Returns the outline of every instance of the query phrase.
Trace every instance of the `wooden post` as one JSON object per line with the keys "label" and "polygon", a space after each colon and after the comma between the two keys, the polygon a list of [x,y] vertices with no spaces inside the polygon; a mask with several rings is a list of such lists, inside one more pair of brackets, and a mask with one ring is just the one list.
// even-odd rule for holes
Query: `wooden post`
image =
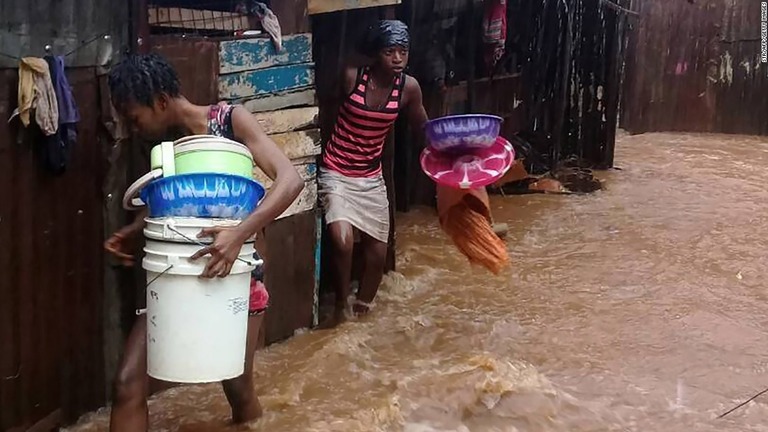
{"label": "wooden post", "polygon": [[561,0],[557,3],[564,8],[564,15],[566,18],[566,30],[563,36],[563,47],[564,51],[561,69],[562,76],[559,85],[555,85],[560,91],[559,105],[553,134],[552,169],[556,170],[559,164],[566,134],[565,128],[566,124],[565,118],[567,114],[572,51],[572,33],[574,16],[575,16],[574,8],[570,8],[565,0]]}
{"label": "wooden post", "polygon": [[466,109],[467,113],[472,113],[475,107],[474,101],[475,97],[476,59],[476,45],[478,33],[478,30],[475,25],[476,21],[476,9],[474,4],[474,0],[470,0],[468,8],[469,9],[468,14],[470,18],[470,27],[469,60],[467,82],[467,96]]}
{"label": "wooden post", "polygon": [[616,16],[613,22],[613,28],[608,33],[606,37],[610,37],[606,55],[610,54],[608,60],[609,61],[606,83],[606,120],[605,145],[604,149],[598,157],[599,162],[598,167],[607,169],[613,166],[615,149],[619,102],[621,91],[621,62],[623,58],[623,48],[625,41],[624,27],[627,20],[626,16]]}
{"label": "wooden post", "polygon": [[394,178],[394,134],[390,133],[386,141],[383,154],[383,174],[387,190],[389,204],[390,222],[390,231],[387,254],[387,259],[384,273],[396,270],[396,231],[395,224],[396,200]]}

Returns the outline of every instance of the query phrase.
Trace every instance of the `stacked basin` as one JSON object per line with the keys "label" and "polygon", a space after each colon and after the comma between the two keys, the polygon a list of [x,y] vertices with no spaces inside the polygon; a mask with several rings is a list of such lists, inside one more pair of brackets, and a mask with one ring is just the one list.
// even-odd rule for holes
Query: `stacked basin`
{"label": "stacked basin", "polygon": [[148,214],[144,231],[146,243],[143,267],[147,273],[147,331],[148,375],[163,381],[187,383],[215,382],[236,377],[243,373],[247,332],[250,279],[251,272],[263,264],[256,256],[252,238],[244,244],[229,276],[224,278],[204,279],[199,278],[210,256],[190,261],[191,256],[213,242],[214,238],[197,238],[203,229],[222,226],[235,227],[255,209],[265,194],[264,187],[253,179],[253,159],[247,147],[228,139],[212,136],[192,136],[173,142],[164,142],[153,148],[151,155],[151,170],[128,188],[123,200],[124,208],[135,211],[147,206]]}
{"label": "stacked basin", "polygon": [[496,116],[480,114],[441,117],[430,121],[424,126],[429,145],[422,153],[420,161],[423,171],[434,181],[440,185],[460,189],[475,189],[485,187],[499,180],[510,168],[514,162],[515,153],[511,144],[499,135],[503,119]]}

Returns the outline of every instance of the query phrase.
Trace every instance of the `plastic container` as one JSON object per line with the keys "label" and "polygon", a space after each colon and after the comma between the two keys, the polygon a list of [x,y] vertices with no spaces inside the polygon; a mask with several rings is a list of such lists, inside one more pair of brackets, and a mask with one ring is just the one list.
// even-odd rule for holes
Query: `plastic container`
{"label": "plastic container", "polygon": [[[151,169],[163,169],[163,176],[168,177],[179,174],[202,173],[216,173],[236,175],[252,178],[254,163],[250,150],[246,146],[226,138],[204,135],[183,138],[174,142],[165,142],[154,147],[151,152]],[[169,146],[173,149],[173,160],[169,162],[169,154],[167,150]],[[173,166],[173,172],[167,168]]]}
{"label": "plastic container", "polygon": [[504,176],[514,163],[515,154],[513,146],[503,137],[498,137],[492,146],[480,149],[470,150],[461,154],[456,154],[448,152],[441,152],[428,148],[423,150],[420,160],[422,169],[433,181],[442,186],[459,189],[470,189],[481,188],[492,184]]}
{"label": "plastic container", "polygon": [[[128,188],[123,200],[123,206],[128,210],[135,210],[146,205],[149,209],[149,216],[153,218],[164,217],[183,217],[220,218],[241,220],[250,215],[265,195],[265,189],[259,183],[252,179],[234,175],[211,173],[183,174],[162,178],[162,170],[154,170],[140,179]],[[139,193],[141,198],[137,200]]]}
{"label": "plastic container", "polygon": [[424,128],[431,148],[440,151],[447,151],[456,153],[474,149],[486,148],[493,145],[499,135],[503,119],[497,116],[477,114],[440,117],[428,122]]}
{"label": "plastic container", "polygon": [[159,380],[183,383],[209,383],[233,378],[242,374],[244,370],[251,271],[262,263],[253,258],[254,250],[252,242],[246,243],[240,251],[241,261],[236,261],[228,278],[204,279],[199,278],[207,262],[207,256],[192,263],[188,259],[202,247],[196,244],[180,242],[186,237],[196,237],[202,228],[218,225],[233,225],[238,221],[197,220],[187,219],[182,221],[168,220],[149,220],[145,232],[147,239],[143,266],[147,273],[147,335],[148,375]]}

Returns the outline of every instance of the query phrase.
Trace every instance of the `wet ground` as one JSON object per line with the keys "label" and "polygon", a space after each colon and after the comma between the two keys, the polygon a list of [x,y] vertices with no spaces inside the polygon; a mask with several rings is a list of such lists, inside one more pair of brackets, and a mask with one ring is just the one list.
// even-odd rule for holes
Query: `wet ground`
{"label": "wet ground", "polygon": [[[768,431],[768,394],[720,420],[716,416],[768,386],[768,290],[764,281],[768,268],[765,252],[768,235],[768,139],[745,137],[653,134],[620,138],[615,164],[623,170],[603,174],[606,189],[587,196],[531,195],[493,198],[495,220],[510,224],[508,241],[514,267],[498,277],[468,266],[437,227],[435,214],[424,209],[399,218],[399,274],[388,276],[372,316],[331,331],[306,333],[257,354],[258,393],[266,409],[266,418],[243,429],[259,431],[520,431],[540,432],[551,431]],[[228,431],[228,407],[219,386],[175,388],[150,401],[152,431]],[[106,431],[108,410],[87,416],[72,431]]]}

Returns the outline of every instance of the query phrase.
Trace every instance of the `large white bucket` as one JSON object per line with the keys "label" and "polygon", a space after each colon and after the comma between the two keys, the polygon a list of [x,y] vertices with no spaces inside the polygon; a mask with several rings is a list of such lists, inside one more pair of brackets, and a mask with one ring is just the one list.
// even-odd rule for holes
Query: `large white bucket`
{"label": "large white bucket", "polygon": [[145,257],[142,265],[147,272],[147,337],[148,375],[159,380],[183,383],[198,383],[215,382],[236,377],[243,374],[247,333],[250,274],[261,262],[253,259],[254,249],[252,242],[246,243],[240,251],[240,260],[236,261],[229,276],[222,279],[199,279],[207,261],[207,257],[191,263],[188,258],[202,248],[192,242],[202,228],[220,224],[229,225],[236,222],[189,218],[185,219],[147,219]]}

